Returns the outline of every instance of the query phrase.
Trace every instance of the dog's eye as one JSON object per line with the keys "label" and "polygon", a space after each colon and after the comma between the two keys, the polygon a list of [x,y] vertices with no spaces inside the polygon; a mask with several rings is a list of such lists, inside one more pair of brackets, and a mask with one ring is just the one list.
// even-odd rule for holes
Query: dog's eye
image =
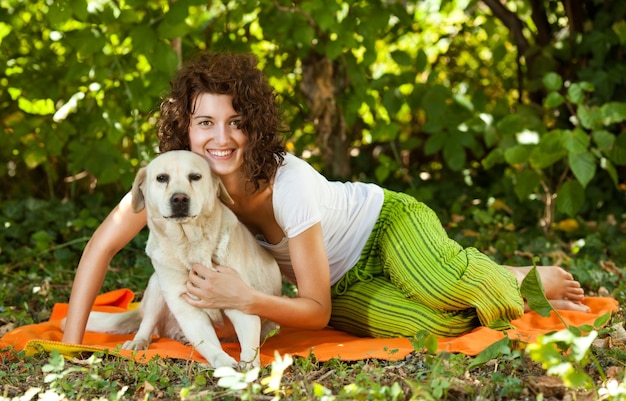
{"label": "dog's eye", "polygon": [[157,182],[163,183],[167,183],[169,180],[169,175],[165,174],[158,174],[156,178]]}
{"label": "dog's eye", "polygon": [[189,174],[189,180],[192,181],[199,181],[202,177],[202,175],[197,173],[193,173]]}

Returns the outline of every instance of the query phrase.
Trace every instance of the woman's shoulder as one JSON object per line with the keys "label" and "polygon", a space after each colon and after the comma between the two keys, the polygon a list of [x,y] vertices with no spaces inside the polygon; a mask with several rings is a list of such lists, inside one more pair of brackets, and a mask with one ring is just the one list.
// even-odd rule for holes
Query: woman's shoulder
{"label": "woman's shoulder", "polygon": [[286,181],[300,181],[321,180],[326,181],[326,179],[306,161],[290,153],[286,153],[282,164],[278,168],[274,181],[278,183]]}
{"label": "woman's shoulder", "polygon": [[278,168],[295,169],[315,169],[308,162],[301,158],[291,153],[284,153],[284,158],[283,163]]}

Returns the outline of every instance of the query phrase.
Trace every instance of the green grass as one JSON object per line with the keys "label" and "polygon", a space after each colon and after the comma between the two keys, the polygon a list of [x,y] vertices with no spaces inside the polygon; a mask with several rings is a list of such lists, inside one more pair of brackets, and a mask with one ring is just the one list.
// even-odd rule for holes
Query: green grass
{"label": "green grass", "polygon": [[[400,361],[367,360],[348,362],[336,360],[321,362],[312,357],[289,359],[253,372],[215,371],[190,361],[156,359],[144,364],[105,354],[84,355],[82,359],[66,360],[57,354],[42,353],[29,357],[6,348],[0,351],[0,399],[100,399],[111,400],[124,399],[221,400],[242,399],[269,400],[274,398],[300,400],[440,400],[601,399],[626,400],[623,368],[626,363],[624,339],[615,335],[608,327],[623,324],[623,312],[620,308],[603,329],[593,330],[598,339],[592,344],[585,344],[585,335],[574,330],[557,339],[547,337],[533,346],[534,354],[527,352],[527,344],[516,342],[504,343],[490,354],[472,358],[465,355],[429,352],[429,337],[423,333],[415,341],[415,352]],[[86,241],[108,209],[95,204],[78,208],[68,203],[25,200],[6,204],[1,207],[0,222],[6,229],[0,235],[0,330],[6,331],[22,325],[47,321],[54,303],[68,301],[75,267]],[[548,236],[533,228],[515,229],[507,216],[477,207],[465,213],[466,219],[447,225],[451,236],[466,246],[476,246],[500,262],[511,264],[530,264],[533,256],[542,264],[559,263],[576,276],[589,294],[612,295],[622,304],[626,298],[626,286],[623,279],[626,263],[626,228],[608,218],[569,232],[556,231]],[[140,295],[151,273],[150,263],[143,251],[146,235],[145,231],[115,257],[102,291],[126,287]],[[555,347],[566,351],[554,360],[548,359]]]}

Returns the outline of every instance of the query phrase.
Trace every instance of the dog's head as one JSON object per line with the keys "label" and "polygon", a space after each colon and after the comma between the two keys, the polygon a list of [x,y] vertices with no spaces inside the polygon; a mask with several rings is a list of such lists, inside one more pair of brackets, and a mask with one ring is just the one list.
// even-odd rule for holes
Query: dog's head
{"label": "dog's head", "polygon": [[169,151],[158,156],[145,167],[140,169],[135,178],[132,189],[132,207],[135,212],[139,212],[145,208],[149,219],[170,219],[182,223],[192,219],[203,213],[208,214],[214,209],[215,203],[219,197],[225,204],[233,202],[219,178],[210,169],[208,162],[202,157],[192,152],[191,151]]}

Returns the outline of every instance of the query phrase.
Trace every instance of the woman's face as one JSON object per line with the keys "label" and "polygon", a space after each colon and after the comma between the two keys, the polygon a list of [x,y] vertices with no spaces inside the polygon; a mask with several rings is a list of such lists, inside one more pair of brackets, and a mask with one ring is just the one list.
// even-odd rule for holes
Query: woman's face
{"label": "woman's face", "polygon": [[208,93],[204,93],[197,96],[195,103],[195,108],[190,119],[189,133],[190,147],[191,151],[200,155],[207,159],[212,170],[221,177],[225,177],[239,171],[243,164],[243,153],[248,143],[247,135],[239,129],[241,117],[232,107],[232,96]]}

